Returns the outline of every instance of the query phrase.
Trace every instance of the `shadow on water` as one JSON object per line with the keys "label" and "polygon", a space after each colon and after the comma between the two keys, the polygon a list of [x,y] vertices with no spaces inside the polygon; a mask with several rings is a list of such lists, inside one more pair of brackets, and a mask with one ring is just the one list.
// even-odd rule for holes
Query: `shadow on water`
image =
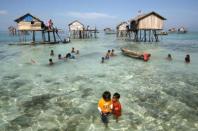
{"label": "shadow on water", "polygon": [[13,52],[15,53],[7,54],[0,54],[0,60],[2,60],[8,58],[12,58],[18,56],[20,56],[18,55],[22,52]]}
{"label": "shadow on water", "polygon": [[24,111],[24,113],[28,115],[29,116],[33,116],[37,114],[36,112],[40,112],[40,110],[44,110],[48,109],[48,103],[50,99],[56,96],[57,95],[49,94],[42,94],[44,95],[34,96],[32,97],[31,100],[23,102],[19,108]]}
{"label": "shadow on water", "polygon": [[16,75],[12,76],[7,76],[3,77],[3,81],[0,85],[1,86],[0,95],[1,100],[7,101],[11,98],[15,98],[19,96],[21,95],[16,91],[19,89],[24,86],[28,83],[29,83],[29,80],[14,80],[19,77],[17,76],[19,75]]}
{"label": "shadow on water", "polygon": [[47,105],[49,100],[54,97],[56,96],[52,94],[45,94],[43,95],[35,96],[31,98],[31,100],[23,102],[20,104],[18,104],[18,106],[21,113],[22,111],[22,115],[21,115],[10,121],[9,122],[9,123],[5,125],[5,130],[13,131],[15,130],[19,130],[25,128],[31,127],[35,122],[34,120],[34,116],[38,116],[40,114],[41,110],[45,110],[49,107]]}
{"label": "shadow on water", "polygon": [[93,89],[89,88],[85,88],[87,89],[82,90],[82,94],[81,97],[84,98],[88,97],[91,93],[92,95]]}
{"label": "shadow on water", "polygon": [[13,74],[15,75],[7,75],[2,78],[2,79],[7,81],[8,80],[12,80],[18,78],[20,76],[17,74]]}

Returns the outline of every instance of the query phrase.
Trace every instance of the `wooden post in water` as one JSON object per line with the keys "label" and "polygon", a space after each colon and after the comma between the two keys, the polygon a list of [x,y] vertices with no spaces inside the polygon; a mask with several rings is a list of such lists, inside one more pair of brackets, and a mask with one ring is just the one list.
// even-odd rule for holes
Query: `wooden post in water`
{"label": "wooden post in water", "polygon": [[146,42],[146,31],[144,29],[144,42]]}
{"label": "wooden post in water", "polygon": [[55,31],[53,28],[53,32],[54,42],[56,42]]}
{"label": "wooden post in water", "polygon": [[33,33],[32,40],[34,44],[35,42],[35,31],[33,31]]}
{"label": "wooden post in water", "polygon": [[142,31],[140,29],[140,38],[139,38],[141,42],[141,35]]}
{"label": "wooden post in water", "polygon": [[47,31],[48,35],[48,42],[50,42],[50,33],[51,32]]}
{"label": "wooden post in water", "polygon": [[97,37],[96,34],[97,33],[96,26],[94,31],[95,39]]}
{"label": "wooden post in water", "polygon": [[151,34],[151,30],[149,30],[149,42],[151,42],[151,38],[150,40]]}
{"label": "wooden post in water", "polygon": [[43,29],[42,31],[42,39],[44,43],[45,41],[45,34]]}

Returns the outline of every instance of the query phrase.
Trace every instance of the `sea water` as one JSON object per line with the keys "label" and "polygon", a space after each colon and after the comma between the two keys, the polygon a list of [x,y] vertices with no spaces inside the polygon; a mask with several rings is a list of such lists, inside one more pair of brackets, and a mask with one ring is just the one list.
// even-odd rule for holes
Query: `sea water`
{"label": "sea water", "polygon": [[[115,35],[105,35],[100,33],[97,39],[72,40],[70,44],[42,45],[33,46],[29,45],[20,46],[8,44],[17,42],[19,38],[7,36],[9,34],[1,32],[0,37],[0,130],[3,131],[47,131],[99,131],[103,130],[116,131],[129,131],[136,130],[140,131],[151,130],[159,131],[164,130],[176,130],[185,131],[190,130],[194,131],[198,129],[198,51],[198,33],[176,34],[170,34],[160,39],[160,42],[154,43],[141,43],[117,39]],[[107,130],[101,122],[97,107],[98,101],[104,91],[110,91],[112,95],[116,92],[121,94],[120,101],[122,105],[122,115],[117,123],[111,115],[109,125]],[[146,62],[124,56],[119,49],[125,47],[135,51],[146,52],[152,53],[150,61]],[[70,52],[72,47],[79,50],[80,54],[74,59],[64,60],[58,60],[58,54],[66,55],[66,53]],[[101,59],[110,49],[114,49],[116,56],[112,57],[103,64],[101,64]],[[186,54],[190,54],[191,58],[191,64],[185,64],[184,59]],[[50,57],[56,63],[52,66],[47,65]],[[174,60],[168,61],[164,58],[170,53]],[[55,56],[49,56],[51,50],[54,50]]]}

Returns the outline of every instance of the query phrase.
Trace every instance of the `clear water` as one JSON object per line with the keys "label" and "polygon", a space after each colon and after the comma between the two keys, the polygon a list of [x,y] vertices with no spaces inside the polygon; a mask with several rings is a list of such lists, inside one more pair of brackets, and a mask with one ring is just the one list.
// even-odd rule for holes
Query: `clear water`
{"label": "clear water", "polygon": [[[22,131],[43,131],[47,130],[52,131],[58,130],[67,131],[99,131],[104,130],[104,126],[101,122],[97,108],[97,104],[103,92],[109,90],[112,94],[118,91],[121,95],[121,101],[123,108],[123,113],[118,123],[111,116],[108,130],[111,131],[153,130],[157,131],[162,130],[178,130],[183,131],[192,130],[198,130],[198,33],[179,34],[173,34],[166,36],[158,43],[136,43],[122,40],[118,40],[112,35],[106,35],[100,34],[99,38],[87,40],[73,40],[71,44],[27,46],[10,46],[9,43],[15,43],[18,39],[1,32],[0,37],[0,126],[0,130],[11,131],[21,130]],[[150,62],[145,62],[121,55],[120,47],[127,47],[133,50],[150,52],[152,55]],[[72,47],[80,50],[80,54],[73,60],[61,61],[56,58],[59,53],[63,55],[70,51]],[[103,64],[100,63],[101,57],[105,54],[108,49],[114,49],[117,56],[111,58]],[[191,56],[191,64],[184,64],[184,57],[188,52]],[[165,58],[168,53],[172,53],[173,61],[167,61]],[[48,66],[48,59],[52,58],[55,63],[53,66]],[[55,51],[55,56],[51,58],[49,55],[51,49]],[[36,63],[31,63],[32,59]]]}

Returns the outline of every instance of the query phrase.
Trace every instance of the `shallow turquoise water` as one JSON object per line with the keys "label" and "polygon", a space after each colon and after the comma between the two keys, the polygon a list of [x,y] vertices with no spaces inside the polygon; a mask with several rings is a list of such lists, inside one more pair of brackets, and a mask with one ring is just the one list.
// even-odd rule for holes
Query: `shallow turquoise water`
{"label": "shallow turquoise water", "polygon": [[[166,36],[158,43],[135,43],[130,41],[118,40],[112,35],[106,35],[100,34],[99,38],[87,40],[73,40],[71,44],[27,46],[10,46],[6,44],[15,42],[18,38],[11,38],[6,35],[1,34],[0,41],[0,79],[0,130],[21,130],[25,131],[34,130],[46,130],[89,131],[100,131],[104,129],[97,110],[97,103],[104,91],[108,89],[111,93],[118,92],[121,94],[121,101],[123,108],[123,113],[118,124],[111,117],[108,130],[112,131],[115,130],[119,131],[144,130],[197,130],[198,126],[198,67],[198,37],[197,33],[189,33],[184,35],[173,34]],[[133,50],[150,52],[152,55],[150,62],[145,62],[127,57],[122,55],[120,49],[122,47],[127,47]],[[59,53],[63,55],[70,51],[72,47],[80,50],[80,54],[73,60],[61,61],[56,58]],[[101,57],[104,56],[108,49],[114,49],[117,55],[104,63],[100,64]],[[184,57],[188,52],[191,56],[191,64],[184,64]],[[165,59],[168,53],[172,53],[173,59],[171,62]],[[48,59],[52,58],[55,63],[53,66],[48,66]],[[51,58],[49,55],[51,49],[55,51],[55,56]],[[31,63],[32,58],[36,63]]]}

